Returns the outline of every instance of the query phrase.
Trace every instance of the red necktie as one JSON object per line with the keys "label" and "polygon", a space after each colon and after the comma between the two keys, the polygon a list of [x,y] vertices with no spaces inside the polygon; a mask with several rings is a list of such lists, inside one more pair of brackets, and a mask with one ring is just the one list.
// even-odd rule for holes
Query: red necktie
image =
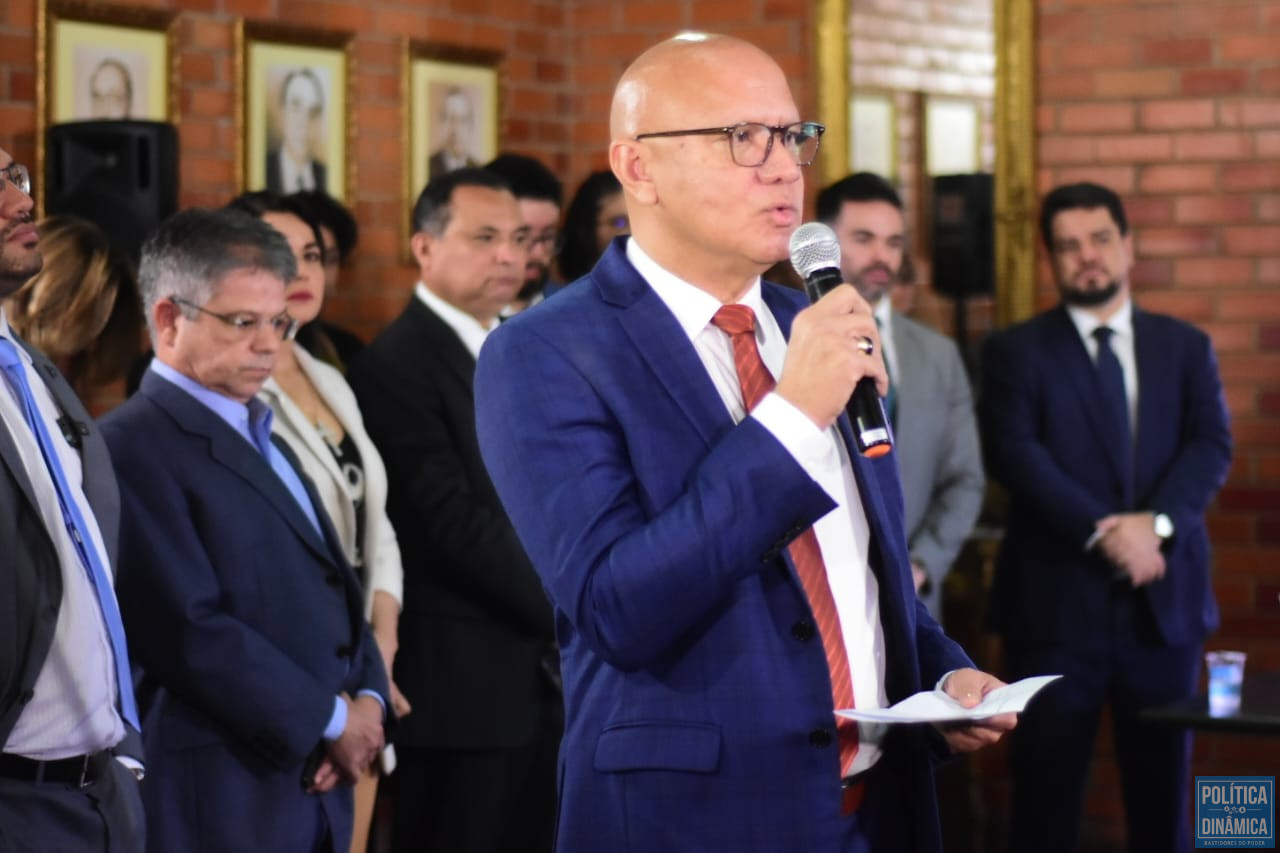
{"label": "red necktie", "polygon": [[[813,612],[827,659],[831,677],[834,708],[851,708],[854,703],[851,674],[838,612],[828,583],[826,570],[818,540],[811,526],[790,544],[789,551]],[[761,358],[754,335],[755,317],[751,308],[740,304],[722,305],[711,322],[730,336],[745,408],[748,413],[776,384]],[[856,722],[842,717],[835,717],[840,753],[841,777],[847,776],[858,747],[858,730]]]}

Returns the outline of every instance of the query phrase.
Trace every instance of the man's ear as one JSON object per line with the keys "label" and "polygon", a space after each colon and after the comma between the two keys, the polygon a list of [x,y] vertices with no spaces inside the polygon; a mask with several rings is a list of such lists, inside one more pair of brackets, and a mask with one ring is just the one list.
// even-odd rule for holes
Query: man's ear
{"label": "man's ear", "polygon": [[424,271],[429,267],[433,237],[426,231],[420,230],[413,233],[410,239],[411,252],[420,269]]}
{"label": "man's ear", "polygon": [[644,205],[652,205],[658,201],[657,189],[649,168],[650,151],[642,142],[626,139],[612,141],[609,152],[610,166],[629,197]]}
{"label": "man's ear", "polygon": [[173,348],[177,333],[177,322],[181,313],[181,309],[172,299],[164,299],[156,302],[152,307],[151,311],[152,325],[154,330],[156,350],[162,345],[167,348]]}

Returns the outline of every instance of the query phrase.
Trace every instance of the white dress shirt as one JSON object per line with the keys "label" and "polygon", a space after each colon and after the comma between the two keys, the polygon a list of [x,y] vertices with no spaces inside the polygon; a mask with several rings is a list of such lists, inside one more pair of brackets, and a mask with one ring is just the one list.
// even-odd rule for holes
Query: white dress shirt
{"label": "white dress shirt", "polygon": [[476,318],[447,302],[429,290],[424,283],[419,282],[415,289],[415,295],[419,299],[445,322],[461,339],[467,350],[477,359],[482,345],[490,332],[498,326],[498,320],[493,321],[486,329]]}
{"label": "white dress shirt", "polygon": [[881,349],[890,377],[896,382],[899,376],[897,355],[892,333],[893,325],[893,317],[892,302],[886,292],[873,307],[873,315],[878,325]]}
{"label": "white dress shirt", "polygon": [[[61,566],[63,590],[52,645],[34,685],[32,700],[23,708],[2,750],[40,760],[54,760],[98,751],[117,744],[125,735],[124,723],[116,707],[117,687],[114,654],[93,583],[65,524],[57,491],[35,436],[26,421],[20,390],[11,386],[6,373],[0,394],[0,420],[8,430],[22,458],[42,519],[53,543]],[[95,548],[109,576],[113,576],[96,518],[83,491],[83,475],[79,453],[64,440],[56,419],[61,415],[42,377],[35,370],[27,352],[17,346],[28,381],[89,534],[88,547]],[[14,340],[4,313],[0,308],[0,336]]]}
{"label": "white dress shirt", "polygon": [[[886,707],[884,641],[878,610],[878,581],[869,567],[869,529],[846,447],[835,427],[820,431],[806,415],[774,392],[768,393],[750,414],[772,433],[838,506],[813,524],[840,621],[852,678],[855,706],[863,709]],[[691,341],[723,401],[736,422],[747,416],[729,336],[710,322],[721,304],[715,297],[661,268],[632,238],[627,241],[627,257],[671,311]],[[781,375],[788,343],[762,297],[759,279],[739,302],[751,308],[756,315],[756,337],[762,360],[774,378]],[[849,772],[854,775],[870,767],[879,757],[883,726],[859,724],[860,746]]]}
{"label": "white dress shirt", "polygon": [[282,193],[287,194],[298,191],[317,190],[312,161],[308,160],[305,164],[299,165],[281,148],[277,154],[280,166]]}

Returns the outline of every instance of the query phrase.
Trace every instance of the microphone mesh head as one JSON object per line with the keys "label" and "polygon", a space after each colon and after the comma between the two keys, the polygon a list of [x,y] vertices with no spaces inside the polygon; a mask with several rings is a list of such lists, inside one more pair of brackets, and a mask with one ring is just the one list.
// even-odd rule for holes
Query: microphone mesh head
{"label": "microphone mesh head", "polygon": [[789,251],[792,266],[802,278],[806,278],[814,271],[825,268],[840,269],[841,253],[837,236],[829,226],[820,222],[811,222],[802,225],[794,232],[789,241]]}

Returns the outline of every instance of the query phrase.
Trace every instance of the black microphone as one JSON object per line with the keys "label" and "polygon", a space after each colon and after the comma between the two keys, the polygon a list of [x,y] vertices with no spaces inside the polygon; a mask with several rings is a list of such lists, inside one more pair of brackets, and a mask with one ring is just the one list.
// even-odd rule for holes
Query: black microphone
{"label": "black microphone", "polygon": [[[791,264],[803,279],[808,297],[812,304],[842,283],[843,279],[840,269],[841,254],[837,236],[826,224],[816,222],[804,224],[793,233],[789,245]],[[873,458],[885,455],[892,449],[892,438],[884,408],[872,377],[863,377],[857,384],[846,407],[858,450],[863,456]]]}

